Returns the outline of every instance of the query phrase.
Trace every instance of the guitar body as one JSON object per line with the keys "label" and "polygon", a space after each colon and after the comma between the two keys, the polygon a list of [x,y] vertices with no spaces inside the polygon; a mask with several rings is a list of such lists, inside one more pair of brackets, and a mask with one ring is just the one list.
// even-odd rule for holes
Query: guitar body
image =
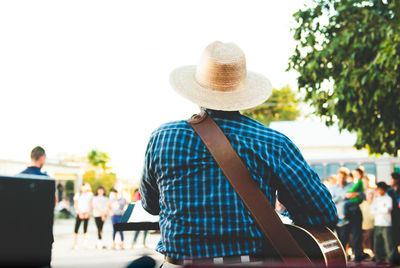
{"label": "guitar body", "polygon": [[315,229],[308,229],[304,228],[294,225],[288,224],[284,224],[298,244],[313,263],[319,267],[347,267],[347,260],[345,252],[342,245],[336,236],[331,230],[327,228]]}

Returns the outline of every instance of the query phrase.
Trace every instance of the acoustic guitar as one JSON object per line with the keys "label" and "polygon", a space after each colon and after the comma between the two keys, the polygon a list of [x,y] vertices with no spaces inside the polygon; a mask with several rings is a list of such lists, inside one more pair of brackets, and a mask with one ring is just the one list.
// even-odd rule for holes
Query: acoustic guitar
{"label": "acoustic guitar", "polygon": [[297,242],[311,261],[314,264],[318,267],[347,267],[347,260],[345,251],[341,243],[338,239],[336,235],[328,228],[314,229],[308,229],[300,227],[295,225],[289,224],[285,224],[285,226],[293,237]]}

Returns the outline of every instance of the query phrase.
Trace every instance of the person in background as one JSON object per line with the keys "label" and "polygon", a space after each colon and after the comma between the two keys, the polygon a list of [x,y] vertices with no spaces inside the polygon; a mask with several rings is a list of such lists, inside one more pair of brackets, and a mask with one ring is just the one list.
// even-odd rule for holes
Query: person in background
{"label": "person in background", "polygon": [[[135,231],[135,232],[131,248],[135,248],[134,247],[136,243],[138,238],[141,231]],[[146,243],[146,239],[149,231],[145,230],[143,232],[143,247],[147,248]],[[141,198],[139,191],[138,189],[135,193],[134,198],[135,198],[135,202],[140,202]]]}
{"label": "person in background", "polygon": [[368,175],[364,175],[366,176],[363,176],[362,180],[363,184],[363,188],[365,192],[369,189],[372,189],[370,185],[370,177]]}
{"label": "person in background", "polygon": [[58,202],[60,202],[64,199],[63,198],[64,187],[61,182],[60,181],[57,185],[57,187],[58,199],[57,197]]}
{"label": "person in background", "polygon": [[[111,219],[113,227],[113,240],[112,249],[116,249],[116,244],[115,240],[117,231],[115,229],[114,224],[119,223],[121,220],[124,213],[125,208],[128,203],[121,193],[116,190],[113,190],[113,196],[112,198],[110,193],[110,200],[108,204],[108,210],[110,211]],[[120,249],[124,249],[124,236],[122,231],[118,231],[120,235],[121,240],[120,245],[119,244]]]}
{"label": "person in background", "polygon": [[337,183],[337,175],[333,174],[327,179],[326,185],[329,191],[330,191],[333,186]]}
{"label": "person in background", "polygon": [[366,192],[366,200],[365,200],[360,204],[360,208],[362,213],[363,222],[362,223],[362,242],[364,253],[365,253],[369,256],[364,255],[364,257],[373,257],[373,240],[374,220],[374,216],[371,212],[370,208],[374,198],[375,191],[372,189],[368,189]]}
{"label": "person in background", "polygon": [[330,191],[332,196],[332,199],[336,206],[339,220],[338,225],[339,227],[344,226],[343,222],[344,216],[344,209],[345,196],[344,196],[348,189],[350,189],[352,184],[349,184],[347,179],[350,173],[350,170],[346,167],[342,167],[338,169],[336,177],[337,181],[337,183],[330,187]]}
{"label": "person in background", "polygon": [[354,196],[356,197],[348,198],[345,200],[343,209],[344,209],[345,220],[348,221],[348,220],[351,216],[351,212],[358,209],[359,206],[363,200],[363,195],[360,194],[364,192],[363,182],[361,178],[363,178],[363,173],[361,169],[356,169],[354,172],[349,174],[358,174],[352,178],[355,178],[355,183],[352,183],[352,187],[346,191],[348,192],[346,193],[356,193],[358,194]]}
{"label": "person in background", "polygon": [[[31,163],[26,169],[19,173],[21,174],[36,175],[49,177],[47,173],[41,171],[46,162],[46,154],[45,150],[41,147],[40,146],[36,146],[31,152]],[[57,203],[57,197],[55,192],[54,205],[55,207]]]}
{"label": "person in background", "polygon": [[103,226],[107,216],[108,204],[109,200],[106,196],[105,188],[103,186],[99,186],[96,190],[95,195],[92,202],[93,210],[93,217],[94,217],[97,228],[98,234],[98,239],[96,247],[100,249],[106,248],[105,247],[102,242],[102,234]]}
{"label": "person in background", "polygon": [[393,244],[395,249],[392,257],[391,264],[400,266],[400,173],[395,172],[391,174],[391,188],[386,192],[392,199],[392,213],[391,211],[392,222]]}
{"label": "person in background", "polygon": [[74,206],[76,214],[77,214],[76,219],[74,231],[74,240],[73,249],[77,248],[78,233],[81,222],[83,221],[83,231],[84,243],[84,247],[86,247],[87,241],[87,235],[88,223],[92,209],[92,200],[93,196],[90,185],[88,183],[84,183],[80,189],[80,193],[76,193],[74,197]]}
{"label": "person in background", "polygon": [[350,234],[352,235],[353,241],[353,251],[355,255],[354,262],[362,262],[362,215],[359,206],[356,206],[354,210],[352,210],[347,220],[349,221],[344,220],[345,217],[344,212],[344,204],[347,199],[354,198],[362,194],[357,192],[353,193],[347,193],[353,187],[353,183],[348,183],[348,178],[350,173],[349,169],[345,167],[340,167],[337,173],[338,183],[331,188],[332,199],[336,206],[338,214],[339,220],[336,229],[339,239],[345,249],[349,241]]}
{"label": "person in background", "polygon": [[[31,159],[31,163],[26,169],[19,173],[22,174],[35,175],[49,177],[47,173],[41,171],[46,162],[46,154],[45,150],[41,147],[40,146],[36,146],[36,147],[32,149],[30,157]],[[51,234],[51,245],[54,242],[53,229],[50,230]],[[54,194],[54,205],[56,208],[57,201],[57,197],[55,192]],[[49,260],[51,260],[51,256],[50,255]]]}
{"label": "person in background", "polygon": [[70,203],[68,199],[69,198],[64,198],[64,199],[59,202],[58,201],[57,208],[60,214],[61,215],[66,218],[68,218],[72,217],[72,214],[70,208]]}
{"label": "person in background", "polygon": [[136,190],[135,188],[133,200],[135,202],[141,199],[139,191],[139,188],[137,188]]}
{"label": "person in background", "polygon": [[42,167],[45,165],[46,161],[46,155],[45,151],[42,147],[38,146],[31,151],[31,164],[24,170],[19,174],[28,174],[33,175],[48,176],[47,174],[41,171]]}
{"label": "person in background", "polygon": [[374,232],[374,246],[376,258],[376,264],[379,265],[384,263],[385,257],[389,260],[393,259],[393,253],[392,227],[391,217],[392,205],[392,200],[390,196],[386,194],[388,187],[385,182],[377,182],[376,196],[373,201],[371,205],[371,213],[375,215]]}
{"label": "person in background", "polygon": [[362,180],[365,175],[365,168],[363,166],[359,166],[352,172],[354,181],[356,183],[361,180]]}
{"label": "person in background", "polygon": [[346,182],[349,184],[354,183],[354,173],[349,171],[349,173],[346,178]]}

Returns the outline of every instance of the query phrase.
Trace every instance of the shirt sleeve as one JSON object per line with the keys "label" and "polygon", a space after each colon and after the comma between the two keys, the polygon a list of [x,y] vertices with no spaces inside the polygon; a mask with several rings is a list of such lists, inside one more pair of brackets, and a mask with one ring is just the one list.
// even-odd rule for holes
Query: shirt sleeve
{"label": "shirt sleeve", "polygon": [[153,135],[149,142],[146,150],[144,166],[142,176],[139,190],[141,197],[141,202],[144,209],[149,213],[153,215],[158,215],[160,211],[159,199],[160,195],[158,187],[156,178],[154,175],[152,159],[152,152],[154,144],[153,139],[154,141]]}
{"label": "shirt sleeve", "polygon": [[291,216],[295,224],[303,226],[324,226],[333,227],[337,221],[337,212],[330,193],[326,187],[321,181],[315,171],[311,169],[304,159],[299,150],[287,137],[282,146],[278,172],[278,191],[279,201],[284,204]]}
{"label": "shirt sleeve", "polygon": [[345,200],[345,193],[340,191],[339,192],[337,188],[335,184],[332,188],[331,192],[332,198],[332,200],[335,204]]}

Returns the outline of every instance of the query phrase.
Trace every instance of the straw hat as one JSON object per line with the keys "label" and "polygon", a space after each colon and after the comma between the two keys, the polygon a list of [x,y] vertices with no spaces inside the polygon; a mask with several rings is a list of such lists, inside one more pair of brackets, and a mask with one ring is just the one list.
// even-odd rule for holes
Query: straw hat
{"label": "straw hat", "polygon": [[224,43],[216,41],[206,47],[201,58],[198,66],[186,66],[175,69],[171,74],[170,79],[170,83],[175,90],[184,97],[197,104],[203,107],[215,110],[234,111],[248,109],[256,106],[268,99],[272,92],[272,86],[269,80],[261,74],[250,72],[246,70],[246,62],[244,53],[238,46],[232,43]]}
{"label": "straw hat", "polygon": [[350,174],[350,170],[346,167],[343,166],[338,169],[338,173],[341,173],[345,175],[346,176],[348,176]]}

